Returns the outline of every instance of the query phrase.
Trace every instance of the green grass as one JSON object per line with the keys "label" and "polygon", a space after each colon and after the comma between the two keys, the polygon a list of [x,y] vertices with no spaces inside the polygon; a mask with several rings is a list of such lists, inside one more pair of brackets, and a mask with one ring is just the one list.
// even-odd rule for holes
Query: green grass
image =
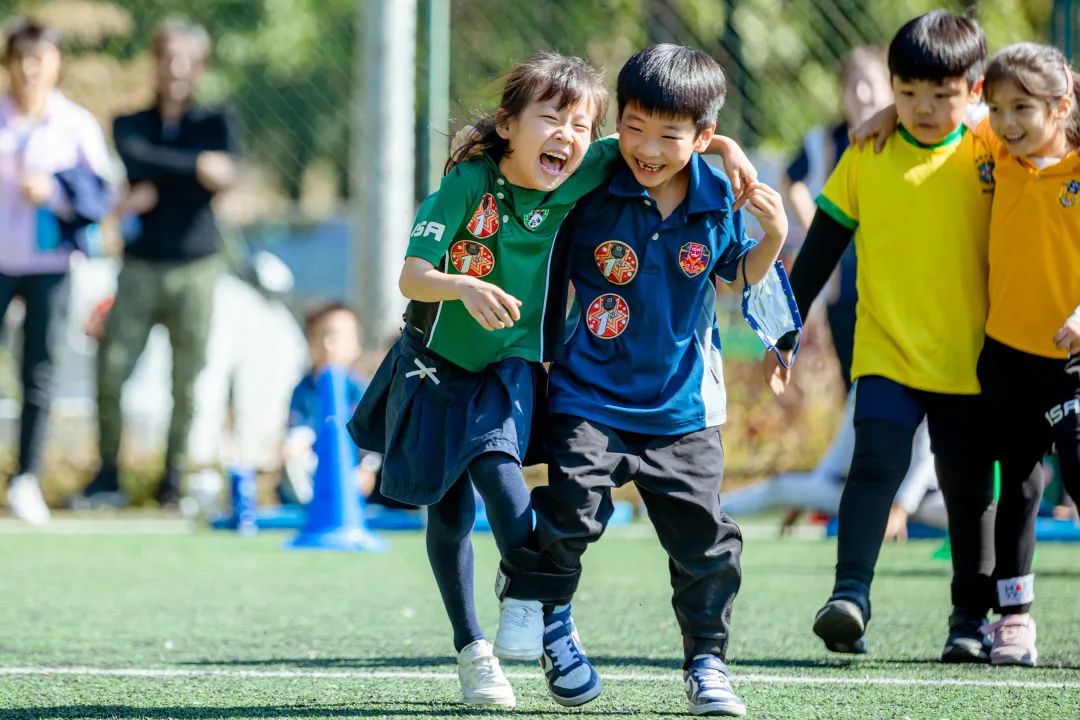
{"label": "green grass", "polygon": [[[62,535],[0,534],[0,710],[0,718],[148,718],[205,719],[495,716],[501,713],[459,706],[449,632],[418,535],[391,535],[392,551],[375,556],[285,552],[281,534],[242,538],[224,534],[166,535]],[[830,590],[835,548],[830,542],[749,540],[743,557],[744,583],[735,607],[730,654],[737,688],[755,718],[971,718],[1080,718],[1080,547],[1041,545],[1037,569],[1041,667],[1034,669],[944,666],[936,662],[948,609],[948,566],[928,559],[937,542],[886,547],[876,583],[869,655],[853,659],[826,653],[809,629],[813,614]],[[666,558],[646,529],[633,527],[612,534],[587,552],[585,576],[574,609],[580,632],[602,675],[612,676],[599,700],[578,710],[563,710],[547,699],[540,672],[531,664],[508,663],[519,701],[515,716],[660,717],[686,714],[685,700],[675,674],[680,664],[681,640],[670,608]],[[489,536],[477,539],[477,600],[484,625],[493,634],[498,610],[491,589],[497,556]],[[93,668],[85,675],[12,673],[10,668],[74,668]],[[186,676],[108,676],[100,668],[191,673]],[[998,687],[955,684],[968,681],[1006,683]],[[392,672],[425,673],[426,677],[391,677]]]}

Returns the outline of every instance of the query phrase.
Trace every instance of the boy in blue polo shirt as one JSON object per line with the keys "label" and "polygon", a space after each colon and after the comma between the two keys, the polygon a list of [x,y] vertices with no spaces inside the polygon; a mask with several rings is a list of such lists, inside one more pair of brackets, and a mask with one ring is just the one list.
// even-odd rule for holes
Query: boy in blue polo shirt
{"label": "boy in blue polo shirt", "polygon": [[[674,608],[684,639],[684,680],[692,714],[743,715],[746,708],[729,686],[725,661],[731,606],[740,584],[741,534],[717,503],[724,458],[719,427],[726,419],[726,398],[715,313],[716,279],[738,285],[763,279],[775,260],[788,230],[779,194],[756,182],[744,192],[746,205],[767,232],[760,244],[748,240],[728,179],[697,155],[708,145],[727,88],[722,70],[711,57],[689,48],[659,44],[639,52],[621,69],[617,84],[620,151],[626,163],[607,184],[582,199],[562,227],[560,240],[569,244],[569,276],[577,294],[564,361],[553,363],[550,376],[549,485],[533,491],[537,525],[527,547],[509,554],[501,565],[499,594],[504,598],[495,652],[511,659],[541,659],[553,699],[563,705],[580,705],[600,695],[600,679],[582,651],[569,610],[581,571],[580,558],[589,543],[600,538],[612,512],[611,489],[634,481],[669,558]],[[543,613],[543,638],[530,629],[538,613]]]}

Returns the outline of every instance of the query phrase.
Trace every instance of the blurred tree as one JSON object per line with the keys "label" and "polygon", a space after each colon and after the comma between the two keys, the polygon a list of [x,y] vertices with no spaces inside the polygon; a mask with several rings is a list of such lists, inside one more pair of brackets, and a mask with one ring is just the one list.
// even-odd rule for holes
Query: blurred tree
{"label": "blurred tree", "polygon": [[[959,10],[971,0],[895,0],[882,4],[855,0],[555,0],[510,4],[502,0],[451,0],[451,120],[455,128],[498,101],[499,78],[513,63],[543,48],[584,56],[608,70],[612,90],[617,69],[633,52],[649,42],[666,41],[697,46],[717,56],[731,78],[728,105],[719,125],[749,144],[792,148],[806,128],[835,115],[839,102],[834,76],[847,49],[862,43],[885,43],[902,21],[936,6]],[[113,114],[146,104],[152,95],[148,45],[154,26],[171,16],[199,22],[208,28],[216,43],[215,59],[202,96],[209,101],[228,101],[240,120],[248,151],[288,198],[298,199],[306,170],[316,164],[332,166],[343,196],[347,196],[350,102],[357,80],[354,57],[356,0],[0,0],[0,16],[30,12],[58,25],[70,39],[63,88],[92,109],[106,125]],[[994,48],[1021,39],[1048,41],[1052,0],[986,0],[973,3]]]}

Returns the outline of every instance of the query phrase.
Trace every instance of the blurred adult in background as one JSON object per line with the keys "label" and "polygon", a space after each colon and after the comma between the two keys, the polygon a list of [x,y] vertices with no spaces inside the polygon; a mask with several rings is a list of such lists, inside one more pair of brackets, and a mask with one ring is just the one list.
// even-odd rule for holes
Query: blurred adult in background
{"label": "blurred adult in background", "polygon": [[153,39],[157,93],[155,105],[141,112],[116,118],[113,128],[116,148],[127,170],[129,190],[122,209],[136,221],[130,224],[116,296],[98,353],[97,372],[101,468],[75,505],[122,505],[126,500],[118,485],[118,457],[122,429],[121,387],[134,368],[154,324],[166,326],[172,348],[172,412],[163,471],[155,495],[162,506],[178,503],[193,411],[195,381],[203,365],[215,286],[220,273],[219,240],[211,207],[212,197],[236,183],[236,139],[223,110],[194,107],[193,98],[212,50],[210,39],[203,27],[172,21],[158,28]]}
{"label": "blurred adult in background", "polygon": [[[890,76],[884,51],[879,47],[861,46],[853,49],[841,66],[842,104],[843,118],[833,125],[813,127],[805,136],[799,152],[786,170],[781,187],[796,222],[804,234],[809,227],[816,209],[815,199],[847,146],[849,129],[856,128],[893,101]],[[849,389],[857,294],[855,286],[856,268],[855,246],[851,243],[827,289],[827,314],[833,342],[845,384]]]}
{"label": "blurred adult in background", "polygon": [[78,246],[88,224],[101,220],[111,203],[105,179],[110,175],[110,159],[101,128],[91,114],[56,90],[62,62],[59,32],[35,20],[18,19],[9,28],[4,47],[4,63],[10,82],[10,91],[0,103],[0,321],[14,297],[21,297],[25,307],[21,361],[22,406],[16,475],[8,482],[6,500],[12,514],[37,525],[50,518],[40,487],[44,441],[50,402],[53,367],[49,343],[51,322],[62,295],[71,252]]}

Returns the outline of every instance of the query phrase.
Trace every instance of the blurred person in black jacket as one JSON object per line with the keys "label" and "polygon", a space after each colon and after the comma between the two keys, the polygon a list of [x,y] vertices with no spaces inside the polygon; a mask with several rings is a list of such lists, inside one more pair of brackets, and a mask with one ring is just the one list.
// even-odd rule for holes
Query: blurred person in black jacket
{"label": "blurred person in black jacket", "polygon": [[221,270],[218,235],[211,207],[212,197],[236,183],[238,144],[225,111],[193,106],[193,97],[210,56],[211,41],[203,27],[171,21],[158,28],[153,40],[157,94],[153,108],[115,119],[113,128],[116,147],[126,168],[130,188],[123,209],[132,221],[127,226],[124,260],[114,302],[97,357],[100,470],[74,505],[122,505],[127,501],[118,485],[118,457],[122,427],[121,386],[132,372],[154,325],[161,322],[168,330],[172,350],[172,413],[163,472],[155,496],[163,507],[178,503],[193,411],[195,381],[204,363],[215,284]]}

